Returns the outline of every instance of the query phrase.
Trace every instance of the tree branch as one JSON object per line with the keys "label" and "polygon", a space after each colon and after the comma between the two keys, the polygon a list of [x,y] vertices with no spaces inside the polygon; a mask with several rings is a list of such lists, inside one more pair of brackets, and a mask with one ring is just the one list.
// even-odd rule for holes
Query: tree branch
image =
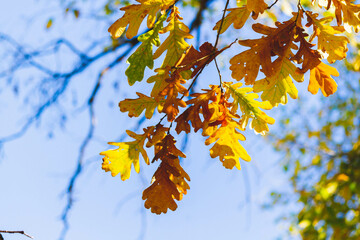
{"label": "tree branch", "polygon": [[[31,236],[27,234],[23,231],[14,231],[0,230],[0,233],[17,234],[21,234],[29,238],[33,239],[34,237]],[[1,237],[1,234],[0,235]]]}

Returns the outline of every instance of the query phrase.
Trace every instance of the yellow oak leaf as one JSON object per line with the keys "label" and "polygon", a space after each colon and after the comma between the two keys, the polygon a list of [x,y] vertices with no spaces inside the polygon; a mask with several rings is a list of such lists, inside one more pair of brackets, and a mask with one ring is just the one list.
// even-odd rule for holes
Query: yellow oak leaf
{"label": "yellow oak leaf", "polygon": [[[354,4],[355,0],[319,0],[319,1],[318,5],[327,9],[328,10],[330,9],[332,2],[335,8],[335,16],[337,21],[337,25],[340,26],[344,23],[344,27],[349,34],[352,30],[353,27],[356,33],[360,28],[360,4]],[[317,0],[312,0],[313,5],[316,1]]]}
{"label": "yellow oak leaf", "polygon": [[169,35],[163,43],[159,47],[155,52],[153,57],[155,59],[161,56],[163,52],[167,51],[162,67],[170,66],[174,66],[189,46],[189,44],[185,42],[185,38],[190,39],[194,37],[189,33],[189,28],[185,24],[180,21],[182,19],[179,14],[178,8],[174,7],[168,19],[166,20],[170,23],[159,32],[163,34],[169,32]]}
{"label": "yellow oak leaf", "polygon": [[170,69],[166,68],[159,68],[154,71],[158,73],[157,74],[147,79],[147,83],[154,83],[154,85],[151,92],[151,97],[157,98],[159,97],[159,93],[169,84],[166,81],[169,77],[168,71],[169,73]]}
{"label": "yellow oak leaf", "polygon": [[137,92],[136,94],[140,97],[136,99],[126,99],[120,102],[119,103],[120,111],[123,112],[128,112],[129,117],[138,117],[145,109],[145,118],[150,119],[153,115],[155,108],[159,108],[158,109],[160,113],[162,110],[162,105],[163,105],[165,101],[164,99],[160,99],[158,100],[152,97],[149,97],[141,93]]}
{"label": "yellow oak leaf", "polygon": [[237,55],[230,59],[230,65],[231,63],[230,69],[232,73],[231,77],[239,81],[245,77],[245,82],[247,85],[252,84],[254,83],[259,71],[260,66],[261,62],[261,57],[259,53],[262,50],[259,48],[266,49],[264,46],[267,42],[264,42],[260,44],[255,45],[258,46],[248,50],[247,50]]}
{"label": "yellow oak leaf", "polygon": [[357,33],[360,28],[360,4],[353,4],[354,0],[333,0],[333,1],[335,8],[335,14],[338,25],[339,27],[343,22],[344,24],[344,28],[345,28],[347,32],[351,32],[352,28],[354,28],[355,33],[356,31]]}
{"label": "yellow oak leaf", "polygon": [[335,34],[341,34],[344,30],[338,27],[334,27],[326,25],[325,24],[331,21],[332,17],[323,18],[321,19],[316,19],[318,15],[317,13],[307,12],[306,13],[308,17],[308,22],[307,26],[313,25],[314,32],[310,39],[310,43],[317,35],[318,39],[318,49],[327,55],[327,59],[329,63],[333,63],[337,60],[343,60],[346,56],[346,52],[348,51],[347,44],[350,42],[348,38],[344,36],[338,36]]}
{"label": "yellow oak leaf", "polygon": [[[220,34],[224,33],[230,26],[232,23],[235,29],[240,29],[242,28],[249,17],[251,12],[246,6],[243,7],[227,9],[229,12],[225,18],[224,18]],[[221,21],[222,20],[218,21],[213,29],[214,30],[218,30],[220,27]]]}
{"label": "yellow oak leaf", "polygon": [[320,88],[324,96],[327,97],[332,94],[335,93],[337,89],[337,85],[335,81],[331,77],[331,75],[335,76],[339,76],[337,69],[326,64],[322,62],[319,64],[314,68],[310,71],[310,80],[309,84],[308,89],[312,94],[316,94]]}
{"label": "yellow oak leaf", "polygon": [[151,128],[144,129],[144,134],[140,135],[128,130],[126,131],[129,136],[135,139],[135,141],[129,142],[109,142],[110,145],[113,145],[118,147],[117,149],[113,149],[101,152],[100,155],[104,155],[102,166],[102,169],[106,172],[110,171],[112,176],[114,177],[120,173],[121,179],[124,181],[130,177],[132,163],[136,172],[139,173],[140,170],[139,157],[140,152],[147,165],[149,163],[149,159],[146,152],[144,148],[144,143],[148,136],[153,131],[153,127],[149,127]]}
{"label": "yellow oak leaf", "polygon": [[224,87],[227,89],[226,94],[230,94],[234,100],[232,104],[232,113],[236,113],[239,106],[242,113],[240,120],[241,131],[245,129],[250,119],[251,120],[250,127],[252,129],[257,133],[263,135],[270,130],[269,129],[268,124],[274,124],[275,120],[263,112],[260,108],[267,110],[271,109],[272,105],[267,101],[263,102],[255,101],[259,96],[255,93],[251,93],[254,89],[247,87],[241,89],[242,83],[238,83],[234,84],[230,83],[223,83]]}
{"label": "yellow oak leaf", "polygon": [[141,4],[134,4],[121,8],[125,13],[122,17],[112,24],[108,30],[111,34],[113,38],[119,38],[124,32],[127,26],[129,26],[126,32],[126,38],[130,39],[137,35],[140,26],[145,17],[148,15],[147,22],[147,27],[152,28],[155,22],[156,15],[159,11],[163,11],[167,9],[176,2],[174,0],[136,0]]}
{"label": "yellow oak leaf", "polygon": [[261,97],[262,101],[269,101],[272,106],[276,107],[280,103],[285,105],[288,101],[288,95],[295,100],[298,96],[298,91],[293,82],[292,78],[298,82],[304,82],[303,73],[297,71],[296,67],[291,61],[286,58],[278,58],[275,62],[275,64],[279,64],[278,71],[271,77],[259,80],[255,82],[254,87],[254,92],[262,92]]}
{"label": "yellow oak leaf", "polygon": [[244,136],[235,129],[240,127],[238,125],[235,121],[230,121],[225,125],[220,127],[212,133],[212,134],[205,142],[206,145],[209,145],[215,142],[215,143],[210,150],[210,156],[213,158],[219,157],[219,159],[223,164],[224,168],[232,169],[234,166],[240,170],[241,169],[239,160],[240,158],[246,161],[250,161],[251,159],[247,152],[239,142],[239,140],[242,141],[246,140]]}

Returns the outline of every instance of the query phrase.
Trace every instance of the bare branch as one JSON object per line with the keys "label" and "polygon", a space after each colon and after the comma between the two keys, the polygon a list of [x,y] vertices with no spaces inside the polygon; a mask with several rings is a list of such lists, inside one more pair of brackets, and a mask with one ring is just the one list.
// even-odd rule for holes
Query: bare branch
{"label": "bare branch", "polygon": [[65,236],[69,227],[68,220],[68,215],[70,211],[74,201],[73,196],[73,190],[77,180],[79,176],[83,170],[85,151],[91,140],[95,129],[95,124],[96,120],[94,110],[94,102],[98,94],[99,88],[100,90],[102,80],[104,75],[111,69],[117,65],[131,52],[138,42],[134,41],[124,53],[118,57],[113,61],[105,68],[101,71],[98,77],[94,87],[88,99],[86,104],[89,109],[89,116],[90,124],[88,132],[81,145],[79,151],[79,155],[77,161],[77,165],[75,171],[71,177],[66,191],[67,198],[67,202],[62,215],[62,220],[64,226],[59,239],[64,239]]}
{"label": "bare branch", "polygon": [[[21,234],[29,238],[33,239],[35,238],[27,234],[23,231],[14,231],[0,230],[0,233],[17,234]],[[1,237],[1,234],[0,235]]]}
{"label": "bare branch", "polygon": [[[27,119],[27,120],[19,130],[7,136],[0,137],[0,146],[6,142],[12,141],[21,137],[26,133],[29,128],[34,122],[40,118],[44,111],[48,109],[51,105],[57,101],[67,88],[71,79],[82,72],[95,62],[108,54],[113,52],[114,49],[110,49],[106,49],[100,52],[92,57],[85,57],[81,58],[76,67],[72,71],[64,73],[53,72],[49,70],[50,79],[56,79],[60,86],[53,94],[49,97],[34,111],[35,113]],[[138,43],[137,39],[133,39],[131,40],[123,40],[118,43],[114,48],[116,49],[126,44],[130,44],[129,49],[124,54],[128,54],[134,46]],[[116,61],[117,62],[121,61],[121,55],[113,62],[108,66],[116,65]],[[25,53],[24,58],[26,62],[27,56]],[[48,81],[49,78],[45,78],[44,81]],[[35,63],[34,67],[38,66]]]}

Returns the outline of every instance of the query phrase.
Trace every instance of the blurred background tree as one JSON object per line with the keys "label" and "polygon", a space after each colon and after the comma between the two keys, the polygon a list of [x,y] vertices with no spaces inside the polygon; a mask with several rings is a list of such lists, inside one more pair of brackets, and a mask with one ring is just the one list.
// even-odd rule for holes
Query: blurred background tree
{"label": "blurred background tree", "polygon": [[[284,118],[281,124],[282,131],[275,132],[269,139],[277,150],[284,153],[284,159],[282,163],[285,171],[289,173],[293,191],[285,193],[279,192],[272,192],[274,204],[286,204],[300,202],[300,208],[290,214],[284,215],[285,219],[294,222],[289,230],[294,233],[300,233],[303,239],[360,239],[360,233],[360,147],[360,104],[359,99],[360,85],[359,76],[345,69],[342,73],[343,77],[339,84],[339,92],[331,98],[323,99],[316,103],[309,99],[303,99],[299,108],[292,111]],[[349,65],[350,70],[355,66]]]}

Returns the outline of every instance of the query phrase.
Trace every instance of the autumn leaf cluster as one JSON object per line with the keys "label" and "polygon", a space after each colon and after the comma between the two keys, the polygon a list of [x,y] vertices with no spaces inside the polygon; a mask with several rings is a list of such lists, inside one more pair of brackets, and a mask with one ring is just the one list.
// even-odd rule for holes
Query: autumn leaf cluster
{"label": "autumn leaf cluster", "polygon": [[[269,130],[269,125],[274,124],[275,120],[263,111],[288,103],[288,95],[295,100],[299,95],[295,84],[304,82],[304,75],[309,72],[308,92],[315,94],[320,91],[326,98],[337,91],[337,85],[333,77],[339,76],[338,70],[323,62],[325,58],[331,64],[346,57],[347,47],[349,40],[345,35],[345,31],[358,31],[360,24],[360,5],[356,5],[350,0],[336,0],[312,1],[313,9],[324,9],[328,14],[323,18],[319,13],[306,10],[299,0],[296,6],[297,10],[288,20],[269,26],[259,23],[260,16],[271,12],[273,6],[269,6],[264,0],[234,1],[227,1],[222,18],[216,23],[213,29],[217,39],[214,45],[208,42],[203,43],[198,50],[188,44],[187,40],[193,38],[188,27],[184,24],[176,0],[137,0],[139,4],[133,4],[120,9],[126,13],[108,29],[113,38],[125,37],[130,39],[138,35],[141,23],[146,19],[147,32],[138,36],[140,44],[136,50],[128,59],[129,66],[125,72],[130,86],[143,80],[145,68],[154,69],[154,59],[163,57],[163,63],[154,70],[154,75],[146,79],[148,84],[153,84],[149,95],[137,92],[137,98],[124,100],[119,103],[121,112],[127,112],[130,117],[139,117],[145,110],[145,118],[152,119],[156,111],[163,115],[158,124],[144,128],[142,133],[137,134],[128,130],[127,134],[135,140],[129,142],[109,143],[119,148],[101,152],[104,156],[102,168],[113,176],[120,174],[122,180],[129,179],[132,164],[136,172],[140,171],[140,153],[146,164],[160,162],[148,188],[142,193],[146,208],[157,214],[166,213],[168,209],[174,210],[178,207],[175,200],[180,201],[189,188],[188,182],[190,178],[180,164],[180,159],[186,156],[175,145],[176,141],[171,132],[174,124],[176,134],[201,131],[206,145],[211,145],[210,154],[211,158],[218,158],[225,168],[240,168],[240,159],[250,161],[250,157],[240,142],[246,140],[242,133],[248,126],[258,134],[265,135]],[[243,46],[246,50],[232,55],[229,64],[233,80],[222,81],[219,68],[219,79],[200,79],[209,82],[209,88],[190,94],[192,87],[208,64],[216,61],[216,57],[236,44]],[[250,18],[256,21],[252,26],[253,31],[262,36],[256,39],[235,40],[219,50],[218,41],[222,34],[232,27],[239,32]],[[146,148],[154,148],[154,156],[150,162]],[[235,4],[236,8],[228,8],[228,4]],[[161,123],[165,118],[168,122],[168,126]],[[335,22],[335,26],[330,25]]]}

